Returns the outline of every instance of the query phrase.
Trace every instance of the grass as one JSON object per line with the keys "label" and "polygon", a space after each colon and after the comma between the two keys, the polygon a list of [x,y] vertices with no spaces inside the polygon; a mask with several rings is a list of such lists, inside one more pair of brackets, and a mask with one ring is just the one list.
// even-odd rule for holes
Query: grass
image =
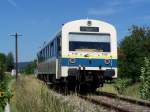
{"label": "grass", "polygon": [[[139,93],[139,91],[140,83],[136,83],[132,85],[127,87],[125,91],[123,93],[124,96],[128,96],[136,98],[140,98]],[[118,93],[114,87],[113,84],[104,84],[104,87],[100,88],[98,88],[98,91],[110,92],[113,93],[118,94]]]}
{"label": "grass", "polygon": [[140,83],[136,83],[128,87],[127,88],[126,90],[123,94],[123,95],[132,97],[137,98],[141,99],[140,98],[139,91]]}
{"label": "grass", "polygon": [[104,87],[100,88],[98,88],[98,91],[101,91],[113,93],[117,94],[117,92],[114,87],[113,84],[104,84]]}
{"label": "grass", "polygon": [[33,76],[23,76],[17,82],[13,84],[14,95],[12,99],[11,100],[11,108],[12,108],[11,112],[71,112],[73,111],[73,107],[68,105],[67,103],[63,102],[55,96],[53,94],[47,87],[44,83],[38,80]]}

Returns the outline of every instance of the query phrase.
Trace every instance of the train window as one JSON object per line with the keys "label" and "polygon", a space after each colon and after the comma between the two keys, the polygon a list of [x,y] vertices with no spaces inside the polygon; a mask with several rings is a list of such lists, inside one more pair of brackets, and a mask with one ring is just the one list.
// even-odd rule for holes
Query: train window
{"label": "train window", "polygon": [[54,50],[53,48],[54,57],[56,55],[56,51],[55,53],[56,49],[56,40],[53,41],[54,45]]}
{"label": "train window", "polygon": [[38,61],[41,62],[42,61],[41,56],[42,56],[42,52],[40,51],[37,55]]}
{"label": "train window", "polygon": [[69,50],[72,51],[83,51],[98,52],[110,52],[110,35],[108,34],[85,34],[81,33],[83,34],[69,34]]}
{"label": "train window", "polygon": [[58,37],[57,40],[57,53],[59,57],[61,54],[61,45],[60,38],[62,37]]}
{"label": "train window", "polygon": [[48,45],[46,48],[46,60],[48,57]]}
{"label": "train window", "polygon": [[49,58],[49,46],[47,44],[47,58]]}
{"label": "train window", "polygon": [[41,50],[39,60],[42,61],[42,52]]}
{"label": "train window", "polygon": [[45,47],[44,49],[44,55],[45,53],[44,58],[46,60],[47,51]]}
{"label": "train window", "polygon": [[50,47],[51,49],[50,48],[51,54],[52,57],[53,55],[53,48],[54,50],[53,46],[53,42],[52,42]]}
{"label": "train window", "polygon": [[50,57],[50,45],[48,45],[48,50],[49,52],[48,57]]}
{"label": "train window", "polygon": [[44,57],[43,57],[45,61],[46,57],[46,51],[45,47],[43,51]]}
{"label": "train window", "polygon": [[47,47],[45,47],[45,61],[47,58]]}
{"label": "train window", "polygon": [[42,51],[41,58],[43,62],[44,59],[44,54],[42,49]]}

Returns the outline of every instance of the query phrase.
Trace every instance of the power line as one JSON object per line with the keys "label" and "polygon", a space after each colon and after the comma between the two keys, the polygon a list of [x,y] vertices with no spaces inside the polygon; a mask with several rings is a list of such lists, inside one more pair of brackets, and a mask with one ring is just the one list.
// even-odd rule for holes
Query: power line
{"label": "power line", "polygon": [[16,32],[14,35],[9,35],[15,37],[15,47],[16,59],[16,67],[15,65],[16,73],[16,82],[18,78],[18,37],[21,36],[23,35],[21,35]]}

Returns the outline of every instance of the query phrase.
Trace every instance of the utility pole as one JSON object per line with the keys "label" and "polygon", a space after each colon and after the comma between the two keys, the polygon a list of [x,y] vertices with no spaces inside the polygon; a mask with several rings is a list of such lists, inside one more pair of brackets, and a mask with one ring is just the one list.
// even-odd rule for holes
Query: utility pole
{"label": "utility pole", "polygon": [[15,54],[16,58],[16,63],[15,67],[16,71],[16,82],[18,78],[18,37],[23,35],[19,35],[16,31],[15,35],[9,35],[15,37],[15,52],[16,56]]}

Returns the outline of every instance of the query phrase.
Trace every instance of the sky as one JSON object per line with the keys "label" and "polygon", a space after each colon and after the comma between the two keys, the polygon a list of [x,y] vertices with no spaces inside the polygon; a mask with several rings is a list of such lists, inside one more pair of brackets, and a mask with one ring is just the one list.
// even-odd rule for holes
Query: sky
{"label": "sky", "polygon": [[69,21],[80,19],[95,19],[104,21],[112,24],[116,27],[118,36],[118,42],[122,40],[124,37],[130,33],[128,30],[133,25],[146,26],[150,26],[150,0],[0,0],[0,52],[7,54],[9,52],[15,52],[15,46],[14,41],[15,43],[14,37],[9,36],[17,32],[23,35],[19,39],[19,61],[21,62],[30,61],[36,58],[36,54],[42,44],[43,46],[44,41],[48,41],[61,27],[65,23]]}

